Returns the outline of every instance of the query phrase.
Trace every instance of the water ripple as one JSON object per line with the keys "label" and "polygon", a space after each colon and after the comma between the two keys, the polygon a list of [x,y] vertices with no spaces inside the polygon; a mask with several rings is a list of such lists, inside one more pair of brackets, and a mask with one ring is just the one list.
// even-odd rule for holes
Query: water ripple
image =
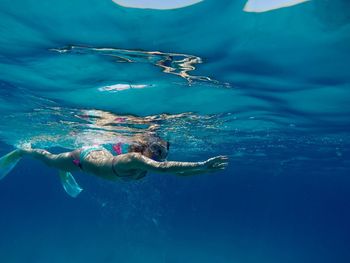
{"label": "water ripple", "polygon": [[[220,82],[207,76],[201,76],[191,75],[192,71],[196,70],[196,65],[203,63],[203,59],[197,56],[177,53],[168,53],[157,51],[148,51],[124,49],[112,48],[102,48],[78,46],[66,46],[68,47],[49,49],[52,51],[60,53],[85,54],[96,54],[113,58],[116,63],[149,63],[162,69],[164,73],[176,75],[187,80],[189,84],[195,81],[202,81],[216,84],[220,84]],[[221,85],[229,86],[228,82]]]}

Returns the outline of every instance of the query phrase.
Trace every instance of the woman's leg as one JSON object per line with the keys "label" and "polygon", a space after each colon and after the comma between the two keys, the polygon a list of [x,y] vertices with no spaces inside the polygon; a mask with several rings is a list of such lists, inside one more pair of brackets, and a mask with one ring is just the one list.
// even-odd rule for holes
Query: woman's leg
{"label": "woman's leg", "polygon": [[19,150],[23,156],[30,156],[43,162],[49,166],[65,171],[75,171],[80,169],[73,163],[73,161],[72,152],[67,152],[59,154],[53,154],[45,150],[41,149],[22,149],[20,150]]}
{"label": "woman's leg", "polygon": [[69,152],[58,154],[53,154],[45,150],[39,149],[23,148],[25,149],[17,149],[11,152],[4,156],[0,157],[0,180],[6,176],[15,166],[18,162],[23,156],[30,156],[43,162],[49,166],[53,167],[59,170],[59,175],[62,185],[64,189],[70,196],[75,197],[83,190],[78,184],[75,180],[70,171],[79,170],[77,166],[74,165],[73,160],[73,156],[79,155],[79,149],[73,152]]}

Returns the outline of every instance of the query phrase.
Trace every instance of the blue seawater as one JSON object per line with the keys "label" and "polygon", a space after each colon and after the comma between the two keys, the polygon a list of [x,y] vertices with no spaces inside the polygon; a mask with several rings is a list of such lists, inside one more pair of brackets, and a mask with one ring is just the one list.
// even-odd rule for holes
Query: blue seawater
{"label": "blue seawater", "polygon": [[56,170],[47,167],[37,161],[24,158],[10,174],[0,182],[0,263],[78,263],[149,262],[176,263],[180,262],[221,263],[350,263],[350,73],[350,2],[346,0],[315,0],[291,7],[263,13],[249,13],[242,11],[246,1],[208,0],[184,8],[168,10],[141,9],[122,7],[109,0],[64,0],[58,1],[0,0],[0,155],[4,155],[15,147],[28,142],[56,153],[95,143],[126,142],[133,136],[154,129],[171,143],[170,160],[196,161],[223,154],[230,157],[229,169],[219,173],[182,178],[171,175],[151,174],[141,181],[116,183],[77,173],[75,177],[84,190],[77,199],[70,198],[61,187]]}

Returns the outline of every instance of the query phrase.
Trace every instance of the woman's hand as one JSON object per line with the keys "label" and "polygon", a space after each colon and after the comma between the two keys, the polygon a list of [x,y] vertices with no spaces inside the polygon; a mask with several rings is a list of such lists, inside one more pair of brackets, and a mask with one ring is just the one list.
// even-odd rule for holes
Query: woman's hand
{"label": "woman's hand", "polygon": [[214,172],[225,169],[227,167],[228,163],[228,157],[226,156],[218,156],[211,158],[204,162],[204,168],[206,171],[207,172]]}

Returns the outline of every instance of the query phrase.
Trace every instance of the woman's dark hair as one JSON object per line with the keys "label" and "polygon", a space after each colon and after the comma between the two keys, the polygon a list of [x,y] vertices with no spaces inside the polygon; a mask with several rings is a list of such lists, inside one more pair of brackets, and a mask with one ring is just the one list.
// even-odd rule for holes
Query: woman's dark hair
{"label": "woman's dark hair", "polygon": [[129,152],[133,152],[142,153],[146,150],[147,146],[148,145],[142,142],[136,141],[138,142],[135,142],[129,146],[128,151]]}

